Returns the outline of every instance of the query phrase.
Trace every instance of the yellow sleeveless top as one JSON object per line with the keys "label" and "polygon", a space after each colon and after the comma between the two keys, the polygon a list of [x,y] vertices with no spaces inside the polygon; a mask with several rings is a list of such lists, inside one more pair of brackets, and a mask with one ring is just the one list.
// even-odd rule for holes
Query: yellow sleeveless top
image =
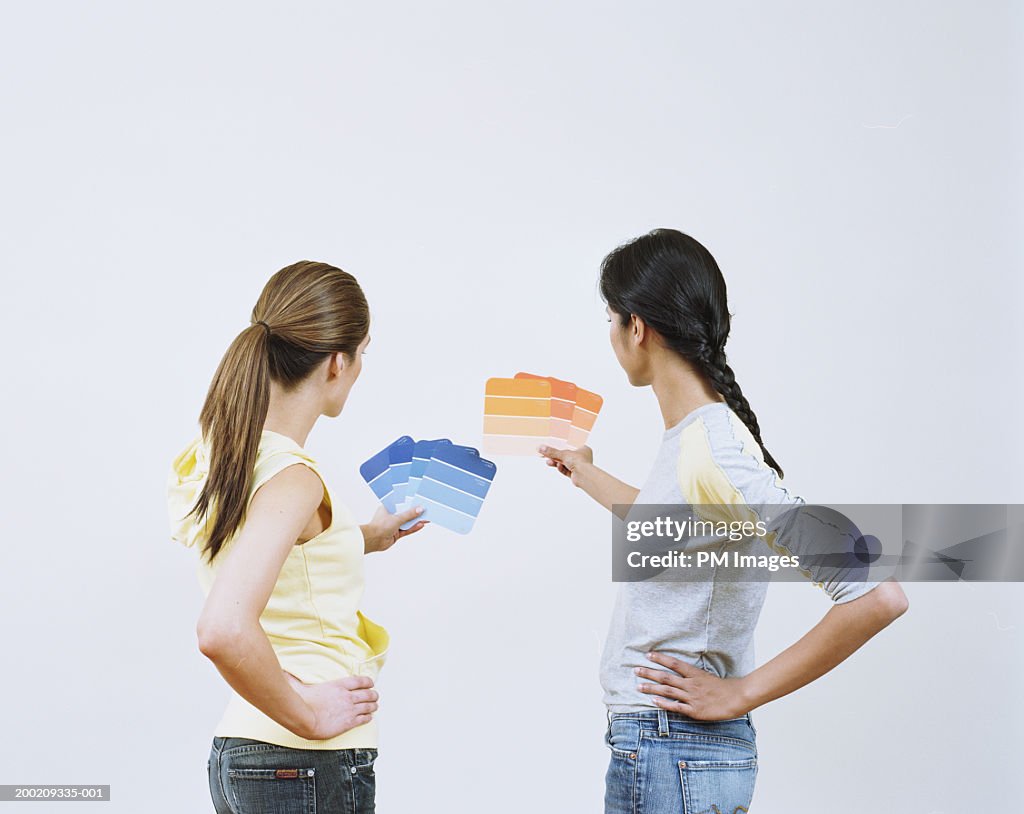
{"label": "yellow sleeveless top", "polygon": [[[327,529],[304,543],[293,545],[259,620],[283,668],[304,682],[315,683],[360,674],[375,679],[385,659],[389,640],[386,630],[358,611],[364,588],[364,538],[350,511],[332,496],[314,459],[293,439],[269,430],[263,430],[248,498],[250,502],[257,489],[285,467],[302,462],[320,475],[332,517]],[[207,525],[185,517],[196,501],[208,473],[208,449],[199,435],[174,459],[168,481],[168,501],[172,538],[200,553],[197,573],[204,595],[208,595],[223,557],[239,536],[244,524],[224,545],[211,566],[201,554]],[[249,738],[295,748],[321,749],[368,748],[377,747],[376,720],[330,739],[312,740],[299,737],[261,712],[232,690],[226,710],[214,730],[214,736]]]}

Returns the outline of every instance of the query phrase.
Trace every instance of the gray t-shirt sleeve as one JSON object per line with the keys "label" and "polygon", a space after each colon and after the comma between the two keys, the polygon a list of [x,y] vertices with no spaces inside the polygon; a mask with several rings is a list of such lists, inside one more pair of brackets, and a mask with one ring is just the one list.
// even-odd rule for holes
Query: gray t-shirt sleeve
{"label": "gray t-shirt sleeve", "polygon": [[869,578],[869,566],[856,555],[857,530],[842,514],[827,507],[807,504],[801,500],[788,506],[772,505],[757,507],[756,512],[765,519],[765,525],[769,532],[764,541],[775,551],[798,557],[801,564],[799,572],[828,595],[835,604],[842,604],[851,601],[871,591],[879,582]]}
{"label": "gray t-shirt sleeve", "polygon": [[681,492],[696,514],[709,520],[762,520],[769,533],[763,537],[766,554],[775,553],[799,557],[799,572],[838,604],[849,602],[871,591],[880,582],[868,579],[869,567],[855,556],[855,528],[842,522],[842,516],[826,507],[807,504],[803,498],[790,491],[760,457],[750,453],[748,441],[748,450],[736,444],[721,444],[716,447],[713,460],[680,458],[678,473]]}

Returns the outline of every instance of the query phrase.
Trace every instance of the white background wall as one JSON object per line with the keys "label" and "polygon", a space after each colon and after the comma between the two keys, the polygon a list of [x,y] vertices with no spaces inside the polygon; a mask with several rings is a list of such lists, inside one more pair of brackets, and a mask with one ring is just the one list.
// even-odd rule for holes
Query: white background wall
{"label": "white background wall", "polygon": [[[169,541],[163,489],[171,457],[191,438],[210,377],[270,274],[295,259],[325,259],[356,274],[373,307],[373,343],[346,412],[315,427],[307,446],[322,463],[336,493],[365,518],[375,505],[356,465],[398,434],[478,440],[484,379],[527,369],[574,380],[607,398],[592,439],[600,464],[634,484],[643,480],[663,429],[652,393],[629,388],[610,351],[596,280],[599,259],[618,243],[660,224],[687,230],[710,248],[727,276],[734,322],[729,357],[791,488],[815,502],[1021,502],[1021,413],[1022,13],[1018,3],[505,3],[501,4],[10,3],[0,24],[2,345],[5,351],[2,638],[0,783],[111,783],[113,812],[211,811],[204,772],[211,732],[226,699],[226,684],[195,647],[194,626],[201,604],[193,553]],[[500,459],[497,481],[471,538],[432,529],[371,560],[365,610],[391,628],[394,649],[381,679],[379,809],[461,812],[600,811],[606,755],[597,668],[611,601],[607,515],[537,460]],[[1020,584],[907,584],[911,612],[810,687],[754,711],[761,758],[755,812],[961,812],[1000,809],[1020,795],[1024,623]],[[756,637],[762,663],[807,631],[828,609],[827,596],[807,584],[773,585]]]}

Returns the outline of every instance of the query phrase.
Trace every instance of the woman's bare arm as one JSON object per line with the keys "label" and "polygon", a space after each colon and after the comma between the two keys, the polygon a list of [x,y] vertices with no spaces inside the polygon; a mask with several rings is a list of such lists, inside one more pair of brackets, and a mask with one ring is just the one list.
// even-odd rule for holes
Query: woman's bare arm
{"label": "woman's bare arm", "polygon": [[788,694],[818,678],[835,667],[909,609],[909,602],[901,586],[895,580],[886,580],[861,597],[845,603],[833,605],[818,624],[791,646],[746,676],[744,680],[745,707],[749,710]]}
{"label": "woman's bare arm", "polygon": [[684,661],[658,653],[648,654],[648,658],[673,672],[637,667],[637,675],[656,683],[639,685],[641,691],[655,696],[654,703],[663,708],[704,720],[720,720],[742,716],[751,710],[803,687],[838,665],[909,608],[909,601],[898,582],[887,579],[862,596],[848,602],[833,605],[818,624],[796,642],[771,660],[744,677],[724,679]]}
{"label": "woman's bare arm", "polygon": [[[323,485],[318,475],[304,464],[294,464],[276,474],[258,489],[251,502],[241,531],[224,556],[197,625],[199,648],[213,663],[232,688],[243,698],[280,724],[301,737],[329,737],[318,730],[317,712],[300,693],[284,671],[259,621],[271,594],[283,564],[302,531],[319,506],[323,496]],[[371,680],[365,677],[351,677],[345,686],[352,690],[361,689],[362,693],[350,699],[355,706],[364,705],[353,718],[353,726],[370,720],[369,708],[376,699]]]}
{"label": "woman's bare arm", "polygon": [[580,488],[602,506],[614,512],[615,505],[623,508],[616,515],[624,518],[627,508],[633,505],[639,493],[638,489],[629,485],[593,464],[593,452],[588,445],[575,450],[557,449],[547,446],[541,446],[539,451],[547,460],[548,465],[556,467],[561,473],[569,477],[574,485]]}

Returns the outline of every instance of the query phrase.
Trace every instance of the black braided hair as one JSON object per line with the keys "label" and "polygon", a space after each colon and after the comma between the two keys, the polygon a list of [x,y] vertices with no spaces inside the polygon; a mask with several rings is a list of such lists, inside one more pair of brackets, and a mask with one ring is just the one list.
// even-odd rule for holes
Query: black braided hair
{"label": "black braided hair", "polygon": [[724,348],[730,331],[730,315],[727,309],[726,285],[718,265],[708,250],[694,238],[676,230],[663,228],[654,230],[614,249],[601,264],[600,289],[602,297],[624,325],[634,313],[659,333],[670,347],[697,367],[747,427],[760,446],[766,463],[783,478],[783,470],[763,444],[757,419],[728,364]]}

